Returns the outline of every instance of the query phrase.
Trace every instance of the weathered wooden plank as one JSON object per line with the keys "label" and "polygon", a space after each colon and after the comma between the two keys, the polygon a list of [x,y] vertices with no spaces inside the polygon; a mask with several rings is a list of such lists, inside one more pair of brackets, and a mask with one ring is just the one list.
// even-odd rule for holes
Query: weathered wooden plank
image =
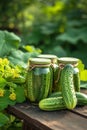
{"label": "weathered wooden plank", "polygon": [[86,130],[87,128],[87,119],[78,115],[67,110],[56,111],[50,112],[42,111],[38,108],[39,107],[28,102],[27,103],[19,104],[14,105],[16,106],[12,106],[8,108],[8,111],[13,114],[19,118],[23,119],[28,123],[26,124],[32,125],[30,126],[34,129],[32,130],[78,130],[76,129],[82,130]]}
{"label": "weathered wooden plank", "polygon": [[[75,109],[71,110],[71,111],[84,117],[87,118],[87,105],[85,106],[76,107]],[[81,92],[87,94],[87,89],[81,89]]]}
{"label": "weathered wooden plank", "polygon": [[87,94],[87,89],[81,89],[81,92]]}
{"label": "weathered wooden plank", "polygon": [[82,107],[77,107],[73,110],[71,110],[71,111],[84,117],[87,118],[87,106],[80,106]]}

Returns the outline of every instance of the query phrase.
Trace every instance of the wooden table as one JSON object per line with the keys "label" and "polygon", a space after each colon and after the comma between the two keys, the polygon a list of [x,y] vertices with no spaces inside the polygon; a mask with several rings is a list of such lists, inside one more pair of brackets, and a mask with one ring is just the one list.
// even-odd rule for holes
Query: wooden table
{"label": "wooden table", "polygon": [[87,106],[79,107],[75,108],[75,109],[70,111],[68,110],[63,110],[48,112],[40,110],[37,105],[34,105],[29,102],[26,102],[21,104],[17,104],[14,106],[9,106],[7,110],[9,113],[14,115],[20,119],[23,120],[23,130],[87,130]]}

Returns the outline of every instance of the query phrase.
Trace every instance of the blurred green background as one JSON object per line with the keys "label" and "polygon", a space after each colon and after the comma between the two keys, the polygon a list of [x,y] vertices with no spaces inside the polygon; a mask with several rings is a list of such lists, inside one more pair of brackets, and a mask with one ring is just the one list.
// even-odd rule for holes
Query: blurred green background
{"label": "blurred green background", "polygon": [[7,30],[13,32],[22,38],[22,40],[21,44],[24,45],[32,45],[37,48],[40,48],[42,51],[42,53],[46,53],[53,54],[57,55],[58,57],[67,56],[73,56],[81,59],[86,66],[87,69],[87,1],[85,0],[0,0],[0,30]]}
{"label": "blurred green background", "polygon": [[[8,34],[7,32],[0,32],[1,35],[0,40],[2,44],[0,44],[0,56],[7,56],[14,63],[18,63],[22,65],[22,67],[25,67],[27,62],[28,58],[37,54],[38,53],[54,54],[58,56],[59,57],[68,56],[72,57],[70,56],[76,57],[81,59],[85,65],[86,69],[87,67],[87,0],[0,0],[0,30],[6,30],[10,32],[13,32],[21,38],[22,39],[19,49],[18,46],[20,39],[12,34]],[[11,121],[8,127],[6,124],[6,128],[0,128],[0,130],[8,130],[6,129],[12,130],[17,129],[15,130],[20,130],[22,126],[21,122],[14,117],[11,117]],[[12,47],[11,42],[15,42],[14,41],[14,39],[18,40],[17,46],[16,48],[16,44]],[[3,36],[4,34],[8,36],[9,36],[9,38],[3,40]],[[3,47],[4,41],[5,40],[5,45],[7,49],[3,51]],[[12,40],[12,39],[9,40],[10,36],[13,38],[13,41]],[[14,48],[14,51],[10,49]],[[27,53],[26,50],[29,52],[31,53]]]}

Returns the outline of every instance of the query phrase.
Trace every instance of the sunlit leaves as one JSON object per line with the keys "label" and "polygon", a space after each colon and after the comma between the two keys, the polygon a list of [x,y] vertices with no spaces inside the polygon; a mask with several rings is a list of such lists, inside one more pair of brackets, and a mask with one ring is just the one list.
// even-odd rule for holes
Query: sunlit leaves
{"label": "sunlit leaves", "polygon": [[87,27],[79,29],[73,28],[68,28],[65,33],[64,33],[57,37],[57,40],[65,41],[69,42],[73,44],[77,44],[79,42],[77,41],[81,41],[80,40],[85,42],[86,44],[87,42]]}
{"label": "sunlit leaves", "polygon": [[87,81],[87,70],[84,70],[80,72],[80,77],[81,81]]}
{"label": "sunlit leaves", "polygon": [[[13,63],[14,65],[18,65],[24,68],[26,68],[28,63],[28,59],[31,57],[33,57],[37,56],[40,52],[38,52],[34,47],[34,49],[31,47],[27,48],[28,50],[26,51],[28,52],[24,52],[20,50],[12,49],[12,50],[10,54],[10,56],[8,56],[8,58],[12,64]],[[27,51],[31,51],[32,52],[29,52]],[[24,49],[26,49],[25,46]],[[31,50],[31,49],[32,49],[33,50]]]}
{"label": "sunlit leaves", "polygon": [[0,57],[2,57],[9,54],[12,48],[18,48],[19,44],[21,40],[18,36],[13,33],[10,33],[6,31],[0,31]]}
{"label": "sunlit leaves", "polygon": [[80,72],[80,80],[83,81],[87,81],[87,69],[85,69],[85,65],[83,64],[81,60],[79,60],[78,66],[77,66]]}
{"label": "sunlit leaves", "polygon": [[82,62],[83,61],[79,60],[78,65],[79,66],[77,66],[80,71],[80,72],[84,70],[85,66]]}

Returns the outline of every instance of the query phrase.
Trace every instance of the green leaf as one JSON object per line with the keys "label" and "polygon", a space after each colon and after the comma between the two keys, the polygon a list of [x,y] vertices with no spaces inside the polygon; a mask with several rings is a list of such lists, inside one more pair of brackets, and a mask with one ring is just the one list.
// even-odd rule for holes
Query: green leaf
{"label": "green leaf", "polygon": [[14,65],[18,65],[24,68],[28,67],[27,66],[26,62],[25,64],[24,61],[10,56],[8,58],[12,64],[13,62]]}
{"label": "green leaf", "polygon": [[79,66],[77,66],[80,72],[83,71],[85,66],[84,65],[81,60],[79,60],[78,65]]}
{"label": "green leaf", "polygon": [[87,27],[82,27],[84,28],[79,29],[79,39],[83,41],[85,42],[83,43],[87,43]]}
{"label": "green leaf", "polygon": [[83,44],[82,42],[80,47],[80,43],[76,45],[79,45],[77,46],[77,50],[76,50],[72,52],[71,52],[69,56],[76,57],[82,60],[85,66],[86,69],[87,67],[87,59],[86,61],[87,57],[87,44]]}
{"label": "green leaf", "polygon": [[65,42],[66,41],[67,41],[73,44],[77,44],[79,40],[80,41],[84,41],[82,42],[87,43],[87,27],[77,28],[79,29],[74,28],[70,27],[72,28],[68,28],[65,33],[62,34],[56,37],[56,40],[60,40]]}
{"label": "green leaf", "polygon": [[16,95],[16,99],[17,103],[21,103],[25,101],[26,97],[25,99],[25,95],[24,88],[20,86],[18,86],[15,90]]}
{"label": "green leaf", "polygon": [[0,97],[0,111],[5,110],[3,109],[7,108],[8,104],[8,98],[6,92],[5,95],[2,97]]}
{"label": "green leaf", "polygon": [[10,53],[11,56],[18,59],[22,60],[22,58],[24,54],[21,50],[13,49],[12,49]]}
{"label": "green leaf", "polygon": [[8,58],[12,64],[13,62],[14,65],[18,65],[24,68],[28,67],[27,66],[28,60],[30,57],[34,57],[38,55],[38,53],[36,52],[28,53],[30,52],[23,52],[19,50],[13,49],[12,50],[10,54],[10,56],[8,56]]}
{"label": "green leaf", "polygon": [[8,55],[8,54],[11,50],[13,48],[18,48],[19,44],[20,40],[21,42],[20,38],[13,33],[11,33],[7,31],[0,31],[0,56],[2,57],[6,55]]}
{"label": "green leaf", "polygon": [[58,57],[65,56],[66,56],[66,53],[64,49],[60,46],[56,46],[52,48],[51,48],[49,52],[51,55],[53,53],[54,54],[58,56]]}
{"label": "green leaf", "polygon": [[16,100],[12,101],[14,100],[10,100],[9,95],[10,95],[10,91],[8,90],[6,90],[6,101],[9,103],[6,105],[15,105],[16,104]]}
{"label": "green leaf", "polygon": [[87,70],[86,69],[80,72],[80,80],[83,81],[87,81]]}
{"label": "green leaf", "polygon": [[49,22],[45,24],[46,25],[41,26],[41,32],[46,35],[49,35],[55,33],[56,29],[57,31],[57,26],[59,26],[55,23],[51,23]]}
{"label": "green leaf", "polygon": [[0,112],[0,127],[4,126],[9,120],[9,118],[7,116]]}
{"label": "green leaf", "polygon": [[16,104],[16,100],[14,101],[9,99],[8,101],[8,105],[12,106]]}
{"label": "green leaf", "polygon": [[4,88],[6,86],[7,82],[4,78],[0,77],[0,88]]}
{"label": "green leaf", "polygon": [[39,41],[41,41],[43,39],[43,35],[41,33],[39,28],[34,28],[33,32],[32,32],[28,35],[28,39],[27,42],[31,44],[38,45]]}
{"label": "green leaf", "polygon": [[15,105],[16,101],[17,100],[14,101],[10,100],[9,95],[10,95],[10,91],[8,90],[6,90],[5,93],[6,94],[2,97],[0,97],[0,111],[1,111],[8,107],[8,105]]}
{"label": "green leaf", "polygon": [[73,44],[77,44],[77,42],[79,39],[79,34],[77,29],[69,28],[71,29],[66,29],[68,30],[64,33],[56,37],[56,40],[60,40],[65,42],[66,41],[67,41]]}

